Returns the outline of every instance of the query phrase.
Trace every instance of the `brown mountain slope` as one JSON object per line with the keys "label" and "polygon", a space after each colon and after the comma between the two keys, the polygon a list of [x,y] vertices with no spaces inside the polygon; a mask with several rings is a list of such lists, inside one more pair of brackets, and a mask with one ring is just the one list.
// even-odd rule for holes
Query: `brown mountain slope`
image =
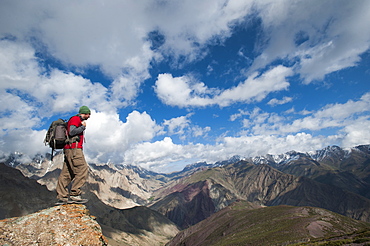
{"label": "brown mountain slope", "polygon": [[215,207],[209,193],[208,182],[206,181],[201,181],[190,185],[173,193],[166,197],[160,202],[151,207],[153,209],[158,211],[163,214],[172,221],[176,224],[182,228],[186,228],[199,222],[203,220],[208,217],[215,212]]}
{"label": "brown mountain slope", "polygon": [[[264,205],[271,206],[283,204],[297,206],[311,206],[324,208],[349,217],[356,219],[370,222],[370,200],[358,195],[331,185],[327,185],[304,177],[297,177],[280,172],[270,166],[266,165],[251,166],[245,164],[232,165],[225,167],[230,173],[238,172],[238,176],[233,179],[235,185],[235,189],[241,194],[243,199],[253,202],[258,202]],[[248,170],[246,173],[240,170]]]}
{"label": "brown mountain slope", "polygon": [[370,198],[370,154],[369,145],[362,145],[348,150],[344,150],[337,146],[330,146],[319,151],[317,151],[315,155],[311,156],[307,154],[299,153],[295,153],[295,156],[300,158],[293,158],[289,161],[278,164],[270,160],[270,164],[282,172],[294,175],[307,177],[319,182],[336,186],[345,190]]}
{"label": "brown mountain slope", "polygon": [[181,180],[174,186],[158,193],[154,204],[150,207],[165,215],[173,221],[183,228],[202,220],[206,216],[218,211],[236,200],[243,200],[251,202],[256,205],[264,205],[271,206],[283,204],[297,206],[311,206],[324,208],[357,219],[365,221],[370,221],[370,200],[356,194],[348,192],[336,187],[316,182],[307,178],[299,177],[283,173],[267,165],[256,165],[242,161],[237,163],[221,167],[213,168],[196,173],[189,177]]}
{"label": "brown mountain slope", "polygon": [[288,245],[311,240],[331,237],[366,230],[370,230],[370,224],[365,222],[357,221],[323,209],[310,207],[277,206],[254,209],[250,209],[250,204],[243,202],[237,202],[214,214],[205,220],[179,233],[167,246],[182,245],[202,246],[211,245],[215,246],[220,245]]}

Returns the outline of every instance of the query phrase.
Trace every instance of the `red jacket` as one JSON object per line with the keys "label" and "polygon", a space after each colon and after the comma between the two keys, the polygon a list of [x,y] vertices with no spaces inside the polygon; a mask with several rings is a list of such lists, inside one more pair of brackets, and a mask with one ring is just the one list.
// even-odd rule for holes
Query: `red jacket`
{"label": "red jacket", "polygon": [[70,118],[67,124],[67,130],[69,137],[70,138],[74,137],[70,135],[70,129],[71,125],[75,126],[75,127],[80,129],[81,133],[77,134],[79,137],[79,141],[71,144],[66,144],[64,148],[65,149],[69,149],[76,148],[76,144],[77,144],[77,148],[83,149],[84,136],[84,132],[85,128],[82,124],[82,120],[81,120],[80,116],[77,115]]}

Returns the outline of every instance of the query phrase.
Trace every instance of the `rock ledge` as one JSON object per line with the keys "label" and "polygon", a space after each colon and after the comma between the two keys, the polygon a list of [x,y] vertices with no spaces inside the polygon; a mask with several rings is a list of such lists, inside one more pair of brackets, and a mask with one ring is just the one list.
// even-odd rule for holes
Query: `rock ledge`
{"label": "rock ledge", "polygon": [[89,212],[84,205],[70,204],[68,205],[56,206],[31,214],[21,217],[16,217],[3,220],[0,221],[0,245],[40,245],[70,245],[68,246],[81,245],[97,246],[108,245],[107,241],[102,234],[101,228],[94,217],[89,214]]}

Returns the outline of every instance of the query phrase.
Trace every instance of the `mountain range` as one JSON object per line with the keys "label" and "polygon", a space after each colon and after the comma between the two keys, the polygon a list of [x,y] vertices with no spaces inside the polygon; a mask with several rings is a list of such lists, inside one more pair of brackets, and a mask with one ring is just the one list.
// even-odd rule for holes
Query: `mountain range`
{"label": "mountain range", "polygon": [[[271,209],[273,215],[281,207],[293,213],[299,213],[294,208],[307,208],[299,211],[320,211],[329,211],[354,221],[362,221],[361,226],[357,225],[345,230],[327,230],[336,231],[335,235],[362,230],[368,226],[370,221],[370,145],[363,145],[345,149],[335,146],[330,146],[321,150],[307,153],[292,151],[278,155],[269,155],[243,158],[237,155],[230,159],[211,164],[203,162],[188,165],[181,171],[168,174],[152,172],[136,166],[89,163],[89,178],[84,190],[90,200],[87,207],[97,218],[108,238],[123,242],[127,237],[137,242],[137,232],[143,233],[148,238],[154,237],[163,243],[173,237],[181,230],[175,242],[185,242],[190,230],[201,230],[200,224],[224,216],[222,211],[233,208],[238,204],[243,204],[243,216],[250,216],[249,212],[262,209]],[[48,156],[39,155],[28,163],[21,163],[22,154],[17,153],[9,157],[3,158],[5,165],[0,165],[1,169],[10,168],[7,175],[0,176],[4,188],[10,183],[13,190],[17,186],[26,193],[19,197],[9,196],[1,203],[0,218],[23,215],[50,206],[51,200],[55,198],[54,190],[64,156],[59,152],[51,162]],[[43,192],[34,196],[39,200],[29,207],[13,205],[27,203],[28,186],[38,184]],[[27,184],[20,187],[17,183],[19,173],[23,175]],[[308,233],[301,237],[303,241],[319,237]],[[321,227],[325,227],[322,222],[317,222]],[[229,233],[237,229],[230,227]],[[318,233],[323,237],[330,234]],[[157,223],[161,226],[149,226]],[[6,194],[6,187],[1,195]],[[208,225],[201,228],[212,228]],[[290,239],[295,242],[300,239]],[[332,224],[331,228],[337,227]]]}

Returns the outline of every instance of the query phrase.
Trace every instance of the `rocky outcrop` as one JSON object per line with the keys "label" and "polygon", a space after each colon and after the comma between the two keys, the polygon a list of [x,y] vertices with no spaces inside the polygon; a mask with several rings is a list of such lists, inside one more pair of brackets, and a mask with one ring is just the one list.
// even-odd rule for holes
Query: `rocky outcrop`
{"label": "rocky outcrop", "polygon": [[[138,206],[130,209],[118,209],[110,206],[102,202],[90,189],[89,184],[84,186],[85,194],[82,195],[90,200],[86,205],[89,211],[95,218],[102,228],[104,234],[109,241],[111,245],[146,245],[150,246],[159,245],[163,245],[176,235],[179,231],[176,225],[160,213],[145,207]],[[1,219],[13,217],[19,217],[48,208],[54,205],[56,196],[55,192],[48,191],[46,187],[31,179],[24,177],[19,170],[0,164],[0,211]],[[55,169],[47,174],[53,174],[58,169]],[[33,245],[31,244],[14,244],[17,245]],[[45,245],[55,245],[53,244],[42,244]],[[102,178],[101,182],[105,182]]]}
{"label": "rocky outcrop", "polygon": [[94,217],[89,214],[89,212],[84,205],[72,205],[65,205],[52,207],[38,212],[21,217],[16,217],[0,221],[0,245],[7,245],[11,246],[22,245],[38,245],[42,246],[51,245],[65,245],[76,246],[83,245],[96,246],[107,245],[107,241],[102,234],[101,228]]}

